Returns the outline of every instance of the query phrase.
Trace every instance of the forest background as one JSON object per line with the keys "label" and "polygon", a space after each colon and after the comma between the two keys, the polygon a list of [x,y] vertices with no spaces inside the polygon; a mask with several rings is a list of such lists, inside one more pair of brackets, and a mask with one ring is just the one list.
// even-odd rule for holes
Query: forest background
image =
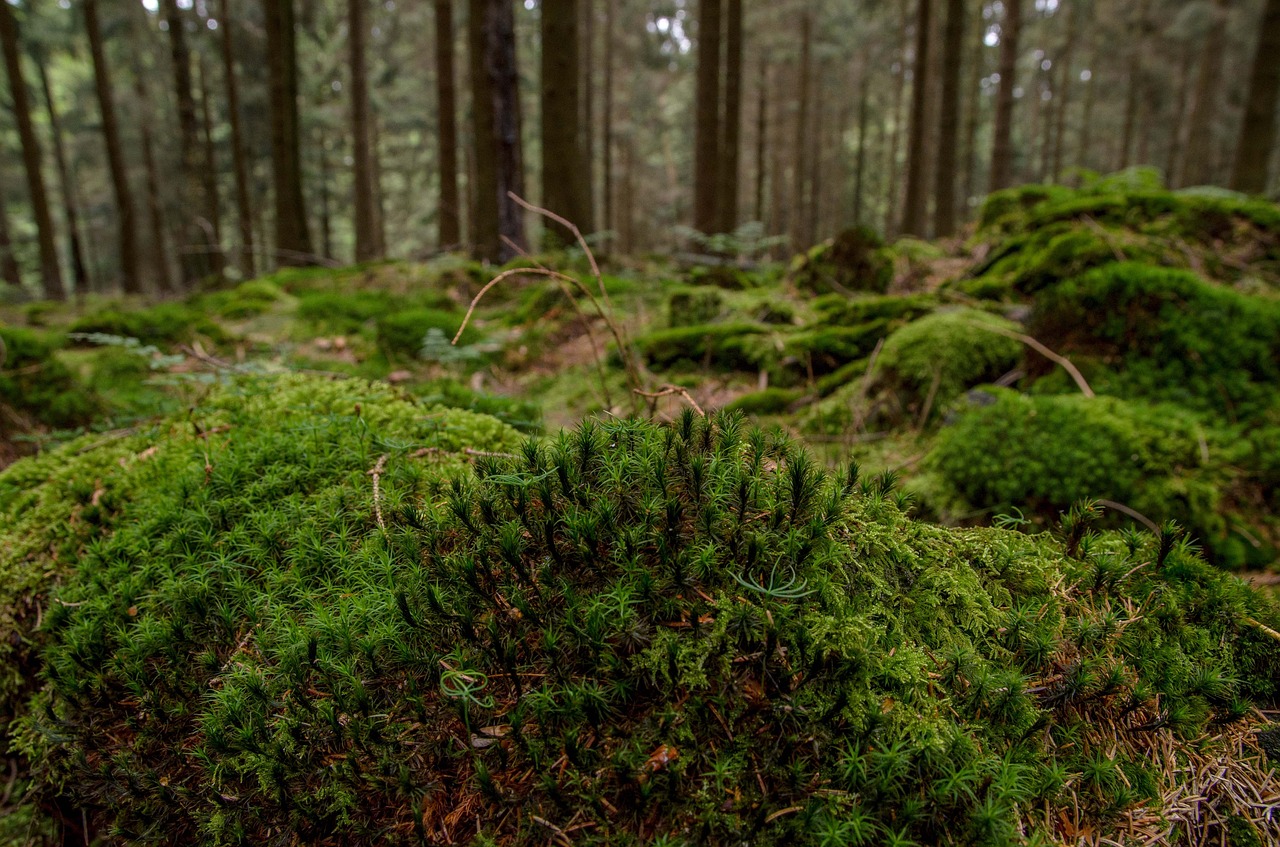
{"label": "forest background", "polygon": [[797,251],[857,222],[893,235],[947,236],[972,215],[985,193],[1014,183],[1073,181],[1083,172],[1153,165],[1172,186],[1215,185],[1273,197],[1280,188],[1274,130],[1280,70],[1280,2],[1258,0],[928,0],[895,2],[610,0],[264,2],[236,0],[5,0],[0,9],[7,82],[0,105],[0,265],[8,299],[113,290],[159,293],[185,290],[214,273],[245,279],[280,265],[423,257],[459,246],[482,258],[504,260],[540,237],[533,220],[506,196],[511,190],[572,220],[608,253],[667,252],[687,244],[688,230],[729,233],[751,220]]}

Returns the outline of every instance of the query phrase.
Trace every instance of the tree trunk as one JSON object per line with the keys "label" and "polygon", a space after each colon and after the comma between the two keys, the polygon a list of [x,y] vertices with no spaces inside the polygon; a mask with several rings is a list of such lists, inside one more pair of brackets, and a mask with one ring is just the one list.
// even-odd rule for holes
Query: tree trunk
{"label": "tree trunk", "polygon": [[906,196],[901,231],[908,235],[924,237],[928,196],[926,182],[925,147],[929,82],[929,34],[931,23],[932,0],[918,0],[916,23],[916,38],[912,88],[911,122],[909,131],[906,179]]}
{"label": "tree trunk", "polygon": [[1258,31],[1258,42],[1252,66],[1243,122],[1240,132],[1231,178],[1231,187],[1235,190],[1252,194],[1262,194],[1266,191],[1268,166],[1275,139],[1275,118],[1280,81],[1280,0],[1267,0]]}
{"label": "tree trunk", "polygon": [[1212,145],[1217,101],[1222,95],[1220,88],[1223,49],[1225,40],[1229,0],[1216,0],[1214,7],[1214,19],[1205,41],[1190,115],[1188,120],[1189,136],[1180,182],[1184,186],[1206,184],[1212,179]]}
{"label": "tree trunk", "polygon": [[179,126],[179,145],[184,192],[179,260],[184,285],[188,287],[208,275],[214,266],[211,260],[213,246],[210,232],[211,222],[201,220],[208,208],[200,162],[199,128],[191,78],[190,55],[186,42],[184,20],[175,0],[162,0],[168,28]]}
{"label": "tree trunk", "polygon": [[595,74],[594,53],[595,31],[595,0],[579,0],[579,54],[578,73],[581,96],[579,143],[586,170],[586,189],[587,213],[585,219],[575,222],[583,232],[594,232],[596,228],[594,216],[596,207],[595,190],[595,117],[594,88]]}
{"label": "tree trunk", "polygon": [[223,0],[221,10],[221,45],[230,129],[240,246],[240,272],[246,279],[256,276],[252,214],[249,192],[248,168],[243,140],[239,107],[239,93],[234,64],[232,33],[232,0]]}
{"label": "tree trunk", "polygon": [[957,135],[959,127],[960,91],[963,58],[965,5],[963,0],[948,0],[943,50],[941,108],[939,123],[935,193],[935,234],[939,237],[951,236],[955,229],[955,202]]}
{"label": "tree trunk", "polygon": [[440,197],[438,210],[439,240],[440,248],[446,250],[455,249],[461,244],[460,203],[458,172],[458,150],[454,47],[454,30],[452,8],[453,0],[435,0],[436,52],[436,82],[439,138],[439,165]]}
{"label": "tree trunk", "polygon": [[1147,25],[1146,21],[1150,0],[1140,0],[1136,8],[1136,13],[1130,24],[1130,30],[1128,42],[1129,54],[1127,87],[1120,153],[1117,164],[1117,170],[1124,170],[1130,166],[1134,132],[1136,127],[1140,89],[1140,81],[1143,70],[1142,64],[1145,39]]}
{"label": "tree trunk", "polygon": [[374,209],[373,164],[371,149],[370,109],[365,57],[366,24],[365,19],[365,0],[348,0],[348,39],[350,55],[351,113],[354,164],[353,169],[353,211],[355,238],[355,262],[366,262],[377,258],[376,214]]}
{"label": "tree trunk", "polygon": [[332,261],[334,257],[332,235],[331,203],[330,194],[331,170],[329,162],[328,145],[322,133],[316,141],[319,151],[319,189],[321,252],[324,259]]}
{"label": "tree trunk", "polygon": [[798,109],[795,127],[794,149],[795,159],[792,190],[792,249],[796,252],[806,249],[812,244],[812,234],[805,231],[804,201],[807,195],[805,185],[808,174],[807,143],[810,104],[812,19],[810,12],[806,10],[801,17],[801,46],[799,72]]}
{"label": "tree trunk", "polygon": [[976,36],[969,37],[970,50],[969,73],[965,88],[967,101],[962,151],[960,157],[963,169],[962,218],[967,218],[968,203],[977,195],[978,172],[980,166],[977,160],[977,133],[984,97],[981,90],[981,82],[985,73],[986,47],[984,41],[986,28],[983,16],[984,4],[975,4],[976,14],[974,19]]}
{"label": "tree trunk", "polygon": [[863,223],[865,166],[868,147],[867,133],[868,129],[870,66],[869,62],[863,62],[861,68],[861,78],[859,83],[858,128],[858,145],[855,163],[854,189],[852,219],[854,224],[860,227]]}
{"label": "tree trunk", "polygon": [[768,67],[766,59],[762,56],[760,61],[757,94],[756,144],[755,157],[756,161],[754,195],[754,220],[764,223],[764,205],[766,174],[768,112],[767,103],[768,77]]}
{"label": "tree trunk", "polygon": [[303,202],[299,123],[297,102],[298,90],[293,0],[263,0],[264,19],[267,41],[271,126],[271,138],[275,203],[276,241],[275,250],[279,265],[288,266],[308,265],[314,262]]}
{"label": "tree trunk", "polygon": [[724,102],[718,197],[719,232],[731,232],[735,230],[738,222],[739,176],[741,155],[743,28],[742,0],[727,0],[726,15],[726,56]]}
{"label": "tree trunk", "polygon": [[1021,19],[1021,0],[1005,0],[1005,14],[1000,31],[1000,79],[997,97],[991,170],[990,188],[992,192],[1008,187],[1011,181],[1013,160],[1012,139],[1012,122]]}
{"label": "tree trunk", "polygon": [[33,47],[31,51],[38,72],[50,127],[59,180],[59,186],[66,218],[74,287],[77,296],[83,297],[90,291],[90,281],[79,229],[79,209],[67,159],[61,121],[52,92],[42,51]]}
{"label": "tree trunk", "polygon": [[899,174],[901,170],[898,163],[902,132],[902,106],[905,99],[907,62],[909,38],[909,13],[908,8],[904,3],[901,7],[901,40],[899,50],[899,68],[894,85],[894,93],[890,119],[892,126],[886,168],[888,175],[883,227],[885,234],[891,234],[898,225]]}
{"label": "tree trunk", "polygon": [[18,25],[11,5],[0,0],[0,44],[2,48],[11,92],[12,106],[20,138],[32,210],[37,228],[42,286],[45,297],[52,300],[63,300],[67,296],[63,288],[52,221],[42,173],[42,157],[31,114],[28,90],[21,70]]}
{"label": "tree trunk", "polygon": [[[547,209],[576,225],[584,232],[591,232],[590,211],[590,158],[583,146],[583,136],[579,124],[582,113],[579,58],[579,0],[543,0],[541,19],[541,110],[542,202]],[[550,248],[572,243],[573,235],[560,225],[548,221],[543,224],[544,244]]]}
{"label": "tree trunk", "polygon": [[21,273],[12,249],[12,244],[8,219],[7,203],[2,184],[0,184],[0,280],[19,289],[22,285]]}
{"label": "tree trunk", "polygon": [[222,245],[221,208],[218,187],[218,169],[215,147],[213,141],[213,121],[210,103],[207,63],[202,53],[197,63],[200,100],[203,155],[202,183],[206,206],[206,217],[211,231],[207,234],[211,243],[212,252],[208,254],[211,272],[220,276],[225,272],[226,260]]}
{"label": "tree trunk", "polygon": [[721,13],[723,0],[699,0],[697,43],[694,162],[694,229],[709,234],[717,231],[719,220],[717,199],[720,128]]}
{"label": "tree trunk", "polygon": [[[614,116],[614,64],[615,42],[615,8],[618,0],[605,0],[604,66],[604,77],[602,151],[602,175],[603,227],[608,233],[616,230],[614,203],[614,167],[613,154],[615,141],[613,124]],[[609,245],[614,240],[610,236]]]}
{"label": "tree trunk", "polygon": [[503,240],[504,236],[522,250],[525,245],[522,211],[509,197],[509,193],[522,194],[523,190],[513,12],[510,0],[470,0],[469,39],[476,166],[475,227],[472,240],[476,257],[492,261],[506,261],[517,252]]}
{"label": "tree trunk", "polygon": [[1059,89],[1056,95],[1059,102],[1055,111],[1055,124],[1049,176],[1054,183],[1060,182],[1062,177],[1066,127],[1071,95],[1076,83],[1076,78],[1073,72],[1074,53],[1080,30],[1081,18],[1084,10],[1082,6],[1068,4],[1063,7],[1068,19],[1063,53],[1060,60],[1060,76]]}
{"label": "tree trunk", "polygon": [[150,260],[152,264],[157,289],[161,292],[172,292],[169,255],[166,243],[166,215],[160,189],[160,178],[155,156],[151,127],[153,120],[150,98],[146,85],[147,74],[142,65],[139,52],[134,52],[132,62],[134,98],[141,118],[138,122],[146,182],[148,211],[151,234],[150,243]]}

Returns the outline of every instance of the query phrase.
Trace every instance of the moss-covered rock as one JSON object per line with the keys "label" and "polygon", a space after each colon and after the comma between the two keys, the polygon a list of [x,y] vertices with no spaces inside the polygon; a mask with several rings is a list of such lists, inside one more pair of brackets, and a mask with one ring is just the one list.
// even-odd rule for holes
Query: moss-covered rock
{"label": "moss-covered rock", "polygon": [[867,227],[855,227],[842,232],[833,239],[817,246],[795,260],[788,275],[800,290],[814,294],[862,292],[884,293],[893,279],[893,259],[880,237]]}
{"label": "moss-covered rock", "polygon": [[878,358],[878,375],[883,385],[898,394],[902,404],[919,412],[923,411],[923,404],[929,403],[934,411],[943,409],[966,389],[997,378],[1015,367],[1022,357],[1022,343],[1011,335],[1019,331],[1019,327],[1011,321],[978,309],[956,309],[932,314],[901,327],[888,337]]}
{"label": "moss-covered rock", "polygon": [[757,324],[737,323],[724,323],[681,327],[653,332],[635,340],[636,349],[651,366],[666,368],[678,366],[699,368],[712,367],[721,369],[755,371],[770,358],[766,328]]}
{"label": "moss-covered rock", "polygon": [[[21,565],[31,575],[54,543],[61,580],[45,607],[36,661],[44,682],[16,726],[44,799],[60,797],[111,844],[269,842],[407,844],[464,837],[478,843],[541,844],[558,831],[585,845],[740,841],[757,844],[1053,842],[1065,830],[1110,833],[1159,800],[1183,775],[1163,754],[1192,738],[1200,755],[1228,756],[1236,783],[1262,777],[1248,733],[1252,704],[1275,702],[1280,646],[1256,625],[1280,627],[1280,614],[1259,595],[1207,566],[1176,536],[1092,536],[1077,515],[1058,541],[997,530],[949,530],[909,520],[899,508],[891,477],[828,476],[785,439],[743,429],[738,418],[685,416],[667,427],[629,420],[587,424],[548,443],[526,442],[513,457],[483,457],[452,485],[434,486],[417,448],[473,442],[504,452],[514,449],[498,424],[423,413],[373,388],[294,382],[267,396],[228,390],[195,417],[208,437],[195,436],[186,422],[81,453],[89,475],[120,467],[108,496],[26,465],[0,477],[0,490],[54,502]],[[438,442],[429,421],[466,423],[456,441]],[[92,534],[66,519],[94,507],[100,521]],[[1230,812],[1233,789],[1205,801]],[[1280,830],[1259,814],[1269,838]]]}
{"label": "moss-covered rock", "polygon": [[[455,336],[462,323],[463,313],[427,308],[419,308],[394,311],[379,315],[376,321],[378,345],[391,356],[406,359],[412,359],[417,357],[430,330],[437,330],[450,340]],[[458,342],[465,345],[474,343],[480,335],[473,325],[469,325]]]}
{"label": "moss-covered rock", "polygon": [[181,302],[168,302],[141,309],[109,308],[83,316],[71,325],[70,333],[99,334],[138,339],[141,343],[168,346],[203,338],[218,344],[229,339],[227,331],[196,306]]}
{"label": "moss-covered rock", "polygon": [[719,288],[707,286],[681,288],[669,293],[667,300],[668,326],[672,328],[707,324],[719,319],[724,309],[724,297]]}
{"label": "moss-covered rock", "polygon": [[[80,383],[68,368],[57,359],[56,354],[59,345],[54,338],[29,330],[0,326],[0,442],[5,442],[38,426],[61,428],[86,424],[104,408],[104,403],[94,390]],[[0,464],[13,457],[0,450]]]}

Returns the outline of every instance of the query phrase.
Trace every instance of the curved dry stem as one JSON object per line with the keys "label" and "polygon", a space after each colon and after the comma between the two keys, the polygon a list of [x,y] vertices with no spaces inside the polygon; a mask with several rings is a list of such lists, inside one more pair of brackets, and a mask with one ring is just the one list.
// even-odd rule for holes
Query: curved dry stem
{"label": "curved dry stem", "polygon": [[1064,368],[1086,397],[1092,398],[1096,396],[1082,374],[1069,359],[1055,352],[1031,336],[1013,331],[975,321],[967,321],[972,326],[1017,340]]}

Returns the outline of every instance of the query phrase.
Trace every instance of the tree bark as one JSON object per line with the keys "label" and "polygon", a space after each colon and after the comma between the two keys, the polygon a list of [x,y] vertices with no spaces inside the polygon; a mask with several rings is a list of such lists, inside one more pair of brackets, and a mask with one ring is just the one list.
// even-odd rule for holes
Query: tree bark
{"label": "tree bark", "polygon": [[243,277],[250,278],[256,276],[252,214],[249,192],[248,167],[244,146],[239,108],[239,93],[235,70],[232,31],[232,0],[223,0],[221,10],[221,46],[230,129],[240,246],[240,270]]}
{"label": "tree bark", "polygon": [[79,209],[65,151],[64,136],[60,117],[52,91],[42,50],[32,47],[31,54],[37,69],[50,126],[62,200],[68,231],[68,237],[74,287],[77,296],[83,297],[90,291],[90,280],[84,256],[84,249],[79,230]]}
{"label": "tree bark", "polygon": [[218,170],[216,153],[213,141],[213,121],[209,90],[207,62],[201,54],[197,63],[200,100],[203,158],[202,183],[206,207],[206,217],[211,231],[206,234],[211,242],[212,251],[208,255],[211,272],[220,276],[225,272],[226,259],[222,246],[221,208],[218,187]]}
{"label": "tree bark", "polygon": [[[583,146],[584,137],[579,122],[582,115],[579,34],[580,13],[578,0],[543,0],[541,14],[541,65],[540,106],[542,201],[547,209],[576,225],[584,232],[591,231],[590,213],[591,173],[590,158]],[[543,222],[544,244],[550,248],[572,243],[572,233],[558,224]]]}
{"label": "tree bark", "polygon": [[1280,91],[1280,0],[1267,0],[1258,31],[1258,41],[1252,66],[1244,117],[1236,150],[1231,179],[1231,187],[1235,190],[1252,194],[1262,194],[1266,191],[1268,164],[1275,140],[1275,117],[1277,106],[1277,96]]}
{"label": "tree bark", "polygon": [[1151,0],[1140,0],[1136,8],[1135,16],[1130,23],[1128,72],[1124,118],[1121,139],[1121,147],[1117,165],[1117,170],[1124,170],[1131,165],[1131,152],[1137,119],[1140,89],[1140,80],[1143,69],[1143,52],[1147,25],[1146,21]]}
{"label": "tree bark", "polygon": [[801,16],[801,47],[799,72],[798,109],[795,127],[794,151],[795,157],[792,192],[792,248],[796,253],[807,248],[812,244],[812,234],[805,231],[805,216],[803,206],[807,194],[805,187],[808,174],[807,139],[810,105],[812,20],[810,12],[806,10]]}
{"label": "tree bark", "polygon": [[718,231],[731,232],[735,230],[738,222],[739,178],[741,155],[743,30],[742,0],[727,0],[726,15],[726,48],[724,106],[717,209],[719,217]]}
{"label": "tree bark", "polygon": [[1223,93],[1219,91],[1229,0],[1216,0],[1213,11],[1214,19],[1205,41],[1190,115],[1188,119],[1189,137],[1180,182],[1184,186],[1206,184],[1212,180],[1212,145],[1217,102]]}
{"label": "tree bark", "polygon": [[436,54],[436,86],[438,115],[440,200],[438,209],[439,243],[441,249],[455,249],[461,244],[460,201],[458,175],[458,143],[454,47],[453,0],[435,0]]}
{"label": "tree bark", "polygon": [[0,0],[0,48],[2,48],[11,92],[13,110],[20,138],[28,186],[29,198],[37,228],[41,275],[44,297],[53,300],[65,299],[57,253],[55,235],[42,172],[42,156],[31,115],[29,95],[21,68],[18,25],[11,5]]}
{"label": "tree bark", "polygon": [[0,280],[19,289],[22,285],[21,273],[12,249],[12,244],[8,219],[7,203],[2,184],[0,184]]}
{"label": "tree bark", "polygon": [[868,145],[867,131],[868,133],[870,66],[869,62],[863,62],[860,71],[858,117],[858,145],[855,163],[854,190],[852,218],[854,224],[859,226],[863,224],[865,167]]}
{"label": "tree bark", "polygon": [[957,178],[957,140],[960,118],[960,83],[962,72],[966,12],[964,0],[948,0],[944,39],[941,102],[939,125],[935,195],[935,234],[939,237],[950,236],[955,230],[955,189]]}
{"label": "tree bark", "polygon": [[520,125],[512,0],[470,0],[469,38],[476,165],[476,180],[473,246],[476,257],[492,261],[506,261],[518,252],[503,241],[504,237],[520,249],[525,247],[522,210],[508,195],[523,195]]}
{"label": "tree bark", "polygon": [[365,44],[367,26],[365,20],[365,0],[348,0],[348,40],[350,51],[351,117],[353,138],[354,178],[353,212],[355,237],[355,261],[364,262],[377,258],[376,220],[371,145],[369,94],[365,61]]}
{"label": "tree bark", "polygon": [[1059,101],[1055,113],[1055,123],[1049,175],[1052,182],[1060,182],[1062,177],[1066,127],[1071,95],[1076,83],[1076,79],[1073,69],[1074,55],[1079,33],[1083,7],[1079,5],[1064,4],[1064,14],[1068,15],[1067,29],[1063,53],[1060,60],[1060,74],[1059,89],[1056,95]]}
{"label": "tree bark", "polygon": [[760,61],[757,94],[756,144],[755,157],[756,162],[754,194],[754,220],[764,223],[765,218],[764,203],[767,168],[768,106],[768,69],[767,60],[762,56]]}
{"label": "tree bark", "polygon": [[161,0],[167,23],[179,126],[179,145],[184,196],[179,254],[179,265],[182,270],[183,284],[188,287],[211,273],[214,264],[211,260],[214,247],[209,229],[211,222],[200,220],[209,210],[201,170],[198,121],[192,83],[189,51],[186,42],[184,20],[175,0]]}
{"label": "tree bark", "polygon": [[267,41],[276,235],[275,251],[279,265],[293,266],[313,264],[314,260],[303,200],[298,109],[297,103],[298,89],[293,0],[263,0],[264,18]]}
{"label": "tree bark", "polygon": [[990,188],[992,192],[1008,187],[1011,181],[1013,160],[1012,139],[1012,123],[1021,20],[1021,0],[1005,0],[1005,14],[1000,31],[1000,79],[997,97],[991,169]]}
{"label": "tree bark", "polygon": [[[619,0],[605,0],[605,9],[603,105],[602,160],[602,178],[603,228],[610,233],[616,231],[614,187],[614,76],[615,32],[616,5]],[[614,238],[610,237],[608,244],[612,244]]]}
{"label": "tree bark", "polygon": [[908,142],[908,156],[906,178],[906,196],[901,231],[907,235],[924,236],[928,196],[926,182],[925,145],[929,83],[929,35],[932,6],[931,0],[918,0],[916,20],[916,38],[913,71],[911,119]]}
{"label": "tree bark", "polygon": [[694,161],[694,229],[709,234],[717,230],[719,221],[717,197],[720,126],[721,15],[723,0],[699,0],[697,43]]}
{"label": "tree bark", "polygon": [[583,232],[594,232],[596,228],[594,215],[596,207],[595,190],[595,94],[594,89],[595,75],[594,54],[595,32],[595,0],[579,0],[579,53],[578,74],[580,85],[581,120],[579,126],[579,143],[586,169],[586,192],[587,212],[585,220],[575,222]]}
{"label": "tree bark", "polygon": [[153,121],[150,99],[146,84],[147,75],[142,65],[139,52],[134,52],[132,61],[134,98],[141,118],[138,122],[146,182],[147,202],[151,235],[149,246],[156,287],[162,292],[171,292],[173,287],[170,272],[170,259],[167,247],[165,222],[166,216],[160,188],[160,179],[150,127]]}

